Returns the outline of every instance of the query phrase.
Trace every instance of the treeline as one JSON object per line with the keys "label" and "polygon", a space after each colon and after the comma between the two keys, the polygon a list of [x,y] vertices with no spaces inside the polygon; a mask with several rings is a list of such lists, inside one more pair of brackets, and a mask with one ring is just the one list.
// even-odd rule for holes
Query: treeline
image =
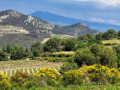
{"label": "treeline", "polygon": [[119,38],[120,34],[120,30],[119,32],[114,32],[116,31],[111,29],[106,32],[97,34],[98,35],[94,36],[93,35],[88,33],[88,34],[76,37],[77,38],[63,39],[53,38],[49,39],[46,43],[42,44],[40,41],[36,42],[31,45],[30,49],[24,48],[20,46],[16,46],[16,45],[11,46],[8,44],[5,48],[4,46],[0,52],[0,60],[2,61],[10,59],[15,60],[24,59],[28,57],[37,57],[41,56],[45,53],[47,52],[51,52],[54,53],[52,52],[68,51],[75,51],[81,48],[85,48],[90,46],[95,43],[100,44],[98,45],[102,45],[101,39],[102,40],[106,40],[115,38]]}

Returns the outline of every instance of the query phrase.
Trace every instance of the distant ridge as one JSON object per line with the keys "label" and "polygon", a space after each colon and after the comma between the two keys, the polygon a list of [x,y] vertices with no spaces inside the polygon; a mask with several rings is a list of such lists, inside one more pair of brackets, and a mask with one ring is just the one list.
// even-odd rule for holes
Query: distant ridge
{"label": "distant ridge", "polygon": [[48,21],[55,25],[69,25],[77,23],[84,23],[90,27],[91,29],[96,30],[102,32],[107,31],[109,29],[115,29],[117,32],[120,28],[120,26],[116,25],[107,24],[94,22],[90,22],[77,19],[67,17],[59,15],[53,13],[40,11],[36,11],[36,12],[29,14],[31,15],[38,18]]}

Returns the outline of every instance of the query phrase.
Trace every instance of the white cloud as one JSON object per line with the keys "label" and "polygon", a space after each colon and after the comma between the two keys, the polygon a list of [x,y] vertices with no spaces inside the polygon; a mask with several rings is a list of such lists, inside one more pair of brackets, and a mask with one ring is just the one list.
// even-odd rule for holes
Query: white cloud
{"label": "white cloud", "polygon": [[93,22],[106,23],[106,24],[119,25],[120,27],[120,22],[119,22],[116,20],[107,20],[100,18],[93,18],[95,17],[91,18],[90,17],[89,21]]}
{"label": "white cloud", "polygon": [[120,4],[120,0],[73,0],[71,1],[75,1],[88,2],[86,1],[92,2],[99,3],[105,6],[118,6]]}
{"label": "white cloud", "polygon": [[90,17],[89,21],[94,22],[98,22],[105,23],[106,21],[104,19],[100,18],[93,18],[95,17],[91,18]]}
{"label": "white cloud", "polygon": [[108,23],[111,24],[116,25],[120,25],[120,23],[118,21],[114,20],[108,20]]}

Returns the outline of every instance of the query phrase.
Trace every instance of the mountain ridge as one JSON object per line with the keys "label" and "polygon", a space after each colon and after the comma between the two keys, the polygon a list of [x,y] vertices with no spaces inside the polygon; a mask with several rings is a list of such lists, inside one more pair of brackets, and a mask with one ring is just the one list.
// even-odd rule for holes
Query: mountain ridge
{"label": "mountain ridge", "polygon": [[12,44],[16,44],[20,45],[21,43],[25,46],[24,44],[31,44],[36,41],[41,41],[45,39],[43,38],[50,38],[52,37],[51,34],[69,35],[73,36],[77,36],[82,35],[88,33],[97,34],[98,32],[89,28],[88,26],[83,23],[79,23],[72,25],[66,26],[62,26],[62,28],[59,24],[57,27],[54,25],[48,22],[38,18],[30,16],[31,15],[25,15],[22,13],[16,12],[18,11],[11,10],[8,10],[0,12],[0,46],[3,43],[8,43],[8,42]]}
{"label": "mountain ridge", "polygon": [[46,20],[50,22],[52,22],[50,23],[57,25],[55,24],[60,25],[70,25],[81,22],[86,24],[86,25],[90,26],[91,29],[96,30],[100,32],[104,32],[108,30],[109,29],[115,29],[117,32],[120,28],[120,26],[116,25],[102,23],[92,22],[81,20],[68,17],[59,15],[53,13],[41,11],[37,11],[35,12],[34,12],[30,14],[29,15],[39,18]]}

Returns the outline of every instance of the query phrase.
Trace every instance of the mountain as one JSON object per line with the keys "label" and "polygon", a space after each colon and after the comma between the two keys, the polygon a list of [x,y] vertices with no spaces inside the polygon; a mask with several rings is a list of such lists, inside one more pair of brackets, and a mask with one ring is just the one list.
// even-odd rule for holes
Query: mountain
{"label": "mountain", "polygon": [[120,28],[120,26],[116,25],[106,24],[102,23],[90,22],[77,19],[67,17],[55,14],[48,12],[39,11],[35,12],[29,15],[36,17],[50,22],[55,25],[69,25],[77,23],[83,23],[89,26],[91,29],[96,30],[100,32],[103,32],[108,30],[109,29],[115,29],[117,32]]}
{"label": "mountain", "polygon": [[[94,35],[98,33],[97,31],[91,29],[86,25],[83,23],[79,23],[72,25],[63,26],[59,25],[54,25],[48,22],[43,20],[29,15],[25,15],[16,11],[12,10],[8,10],[0,12],[0,45],[5,46],[3,45],[10,44],[15,44],[24,46],[29,48],[32,43],[36,41],[42,41],[46,38],[51,38],[53,34],[54,35],[58,35],[62,36],[63,35],[67,35],[71,37],[72,36],[77,36],[89,33],[95,34]],[[51,19],[53,18],[54,20],[53,16]],[[44,15],[43,16],[44,18]]]}
{"label": "mountain", "polygon": [[75,24],[66,26],[55,25],[53,31],[53,33],[58,34],[64,34],[62,35],[66,34],[64,35],[78,36],[83,35],[89,33],[90,33],[94,35],[99,34],[97,33],[100,33],[95,30],[91,30],[88,26],[83,23],[79,23]]}
{"label": "mountain", "polygon": [[23,45],[25,46],[39,40],[43,40],[45,38],[50,37],[49,31],[50,33],[51,31],[54,27],[55,26],[49,23],[50,22],[44,21],[42,20],[31,16],[25,15],[16,11],[12,10],[7,10],[5,11],[0,12],[0,45],[3,44],[9,43],[10,44],[14,44],[18,43],[18,45],[24,44]]}

